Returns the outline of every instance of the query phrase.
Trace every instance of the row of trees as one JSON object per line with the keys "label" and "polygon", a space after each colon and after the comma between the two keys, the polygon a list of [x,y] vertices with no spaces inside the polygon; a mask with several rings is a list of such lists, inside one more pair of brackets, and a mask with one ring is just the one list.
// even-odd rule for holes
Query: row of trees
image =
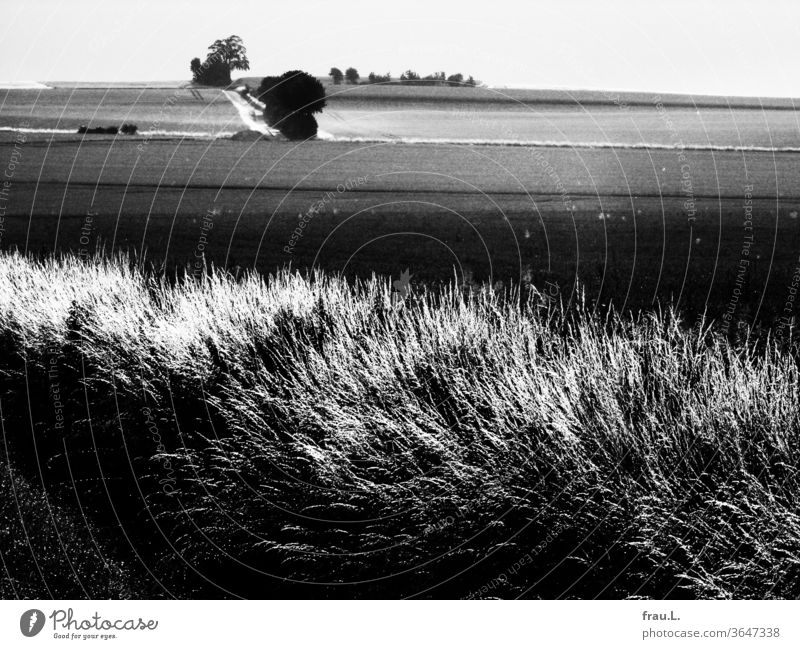
{"label": "row of trees", "polygon": [[[245,47],[241,38],[235,34],[227,38],[218,40],[211,45],[205,61],[195,58],[189,63],[194,83],[216,86],[226,86],[231,84],[231,70],[249,70],[250,68]],[[409,69],[400,75],[400,83],[408,85],[440,85],[473,87],[477,84],[471,75],[465,80],[463,74],[459,73],[446,76],[444,71],[436,72],[423,78],[414,71]],[[359,84],[361,78],[357,69],[353,67],[347,68],[344,73],[337,67],[332,67],[328,73],[334,84],[338,85],[345,81],[349,84]],[[391,83],[391,74],[379,75],[371,71],[368,76],[368,83]]]}
{"label": "row of trees", "polygon": [[[455,87],[462,86],[472,87],[476,86],[476,82],[471,75],[465,80],[463,74],[458,73],[447,76],[441,71],[422,77],[413,70],[408,70],[400,75],[400,83],[406,85],[446,85]],[[359,84],[361,78],[356,68],[350,67],[343,73],[338,67],[332,67],[328,73],[335,85],[340,85],[344,80],[349,84]],[[391,83],[391,74],[380,75],[370,71],[368,78],[368,83]]]}
{"label": "row of trees", "polygon": [[455,87],[465,86],[470,87],[476,87],[476,82],[471,75],[465,80],[463,74],[457,73],[447,76],[444,71],[436,72],[421,78],[419,74],[410,69],[401,74],[400,79],[400,83],[408,85],[445,85]]}
{"label": "row of trees", "polygon": [[359,84],[360,76],[356,68],[350,67],[343,73],[338,67],[332,67],[328,74],[332,78],[334,85],[340,85],[344,79],[349,84]]}

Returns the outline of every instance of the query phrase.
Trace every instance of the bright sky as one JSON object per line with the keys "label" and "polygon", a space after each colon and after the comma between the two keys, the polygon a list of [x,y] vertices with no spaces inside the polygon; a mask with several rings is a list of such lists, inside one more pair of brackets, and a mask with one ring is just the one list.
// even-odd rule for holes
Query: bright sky
{"label": "bright sky", "polygon": [[533,0],[402,0],[390,4],[358,0],[128,0],[5,0],[0,28],[0,81],[53,80],[187,80],[189,59],[205,56],[207,46],[216,39],[238,33],[247,45],[253,76],[277,74],[289,69],[304,69],[316,75],[326,74],[331,66],[356,67],[364,77],[371,71],[398,74],[409,67],[424,75],[439,70],[469,74],[492,85],[521,85],[550,88],[597,89],[800,97],[800,3],[795,0],[684,0],[605,2],[594,0],[564,0],[544,2]]}

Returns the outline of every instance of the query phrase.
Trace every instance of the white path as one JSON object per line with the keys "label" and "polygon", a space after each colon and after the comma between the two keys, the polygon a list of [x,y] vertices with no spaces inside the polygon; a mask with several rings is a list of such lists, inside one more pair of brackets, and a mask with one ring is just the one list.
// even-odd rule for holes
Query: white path
{"label": "white path", "polygon": [[237,110],[242,121],[248,130],[256,131],[265,135],[272,136],[280,135],[277,130],[269,128],[264,121],[255,100],[249,102],[241,96],[238,92],[229,90],[223,91],[225,95]]}
{"label": "white path", "polygon": [[[251,96],[245,97],[236,91],[224,91],[229,100],[232,102],[237,109],[243,122],[247,125],[250,130],[255,130],[261,133],[275,136],[280,134],[278,130],[269,128],[263,120],[263,114],[264,104]],[[332,134],[318,128],[317,139],[332,140],[336,139]]]}

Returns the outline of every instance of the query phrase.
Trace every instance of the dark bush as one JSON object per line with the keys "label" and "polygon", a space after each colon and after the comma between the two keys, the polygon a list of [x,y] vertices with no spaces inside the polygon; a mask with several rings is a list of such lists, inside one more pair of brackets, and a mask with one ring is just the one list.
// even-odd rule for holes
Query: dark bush
{"label": "dark bush", "polygon": [[113,135],[118,134],[119,128],[115,126],[107,127],[89,127],[85,125],[78,126],[78,134],[109,134]]}
{"label": "dark bush", "polygon": [[284,136],[291,140],[303,140],[312,138],[316,136],[318,127],[317,122],[313,115],[305,113],[301,113],[287,117],[281,125],[279,125],[279,129]]}
{"label": "dark bush", "polygon": [[259,99],[266,104],[273,102],[279,105],[288,113],[306,113],[311,114],[322,112],[326,104],[324,87],[318,79],[305,72],[296,70],[286,72],[278,77],[265,77],[259,89]]}
{"label": "dark bush", "polygon": [[283,135],[291,139],[306,139],[315,136],[318,128],[313,114],[322,111],[326,104],[324,88],[318,79],[305,72],[295,70],[286,72],[278,77],[270,76],[264,78],[259,88],[258,97],[265,105],[264,116],[266,123],[271,127],[278,128]]}

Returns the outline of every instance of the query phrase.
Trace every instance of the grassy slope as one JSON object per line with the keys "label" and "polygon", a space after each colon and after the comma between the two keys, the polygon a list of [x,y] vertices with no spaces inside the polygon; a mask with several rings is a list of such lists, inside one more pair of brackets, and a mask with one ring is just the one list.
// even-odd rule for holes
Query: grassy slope
{"label": "grassy slope", "polygon": [[[116,262],[79,263],[73,258],[41,263],[7,255],[0,259],[0,388],[11,459],[24,472],[41,471],[53,502],[68,503],[77,492],[114,547],[113,530],[123,528],[137,551],[137,580],[152,569],[162,591],[177,595],[543,597],[797,597],[799,581],[798,463],[798,356],[772,345],[734,347],[707,331],[686,331],[672,315],[602,320],[584,313],[560,314],[534,294],[519,302],[488,293],[426,292],[420,288],[404,299],[379,280],[352,287],[330,276],[224,277],[168,284]],[[54,382],[63,403],[64,430],[55,429]],[[67,448],[72,461],[67,485],[57,466]],[[83,467],[78,453],[92,455]]]}

